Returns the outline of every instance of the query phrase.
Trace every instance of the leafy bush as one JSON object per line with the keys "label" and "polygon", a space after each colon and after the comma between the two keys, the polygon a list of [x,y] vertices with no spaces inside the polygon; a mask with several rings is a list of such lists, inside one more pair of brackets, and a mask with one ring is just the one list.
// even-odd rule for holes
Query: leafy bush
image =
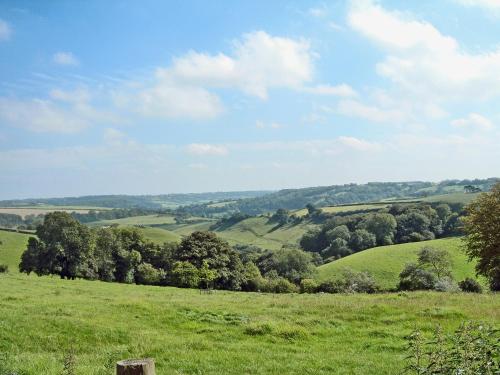
{"label": "leafy bush", "polygon": [[475,280],[471,278],[467,278],[462,281],[460,281],[458,285],[461,290],[465,292],[476,293],[482,293],[482,287],[480,283]]}
{"label": "leafy bush", "polygon": [[471,322],[462,324],[452,335],[445,336],[438,326],[431,340],[426,339],[420,331],[416,330],[407,338],[408,342],[405,373],[422,375],[441,374],[497,374],[500,367],[500,338],[499,331],[483,325]]}
{"label": "leafy bush", "polygon": [[327,293],[375,293],[380,289],[371,275],[367,272],[355,272],[351,270],[345,270],[342,276],[342,278],[334,280],[329,280],[322,283],[318,286],[317,291]]}
{"label": "leafy bush", "polygon": [[398,285],[399,290],[406,290],[410,291],[419,290],[429,290],[434,289],[437,280],[436,276],[432,273],[421,268],[415,263],[408,263],[398,277],[400,277],[399,287]]}
{"label": "leafy bush", "polygon": [[449,277],[444,277],[446,278],[439,279],[435,284],[434,288],[436,291],[445,292],[456,292],[460,291],[460,290],[457,284]]}
{"label": "leafy bush", "polygon": [[279,277],[275,277],[266,279],[262,286],[261,290],[264,292],[277,293],[292,293],[297,292],[297,286],[292,283],[285,278],[277,276]]}
{"label": "leafy bush", "polygon": [[318,287],[318,283],[313,279],[302,279],[300,285],[300,292],[303,293],[314,293],[316,292]]}
{"label": "leafy bush", "polygon": [[137,268],[135,275],[136,283],[141,284],[152,285],[159,284],[165,276],[165,271],[157,269],[148,263],[141,263]]}
{"label": "leafy bush", "polygon": [[0,273],[8,273],[9,270],[8,265],[4,264],[0,264]]}

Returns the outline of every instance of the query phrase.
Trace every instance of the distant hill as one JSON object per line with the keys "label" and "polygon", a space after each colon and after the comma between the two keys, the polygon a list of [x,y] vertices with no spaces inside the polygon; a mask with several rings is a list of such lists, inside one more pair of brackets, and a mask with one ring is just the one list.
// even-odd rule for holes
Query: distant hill
{"label": "distant hill", "polygon": [[240,191],[236,192],[219,192],[176,194],[152,195],[100,195],[75,197],[27,199],[11,200],[6,200],[0,201],[0,207],[29,207],[45,205],[56,206],[102,207],[109,208],[141,208],[145,209],[158,210],[166,208],[175,208],[180,206],[198,204],[211,204],[215,202],[232,201],[241,199],[258,197],[270,193],[269,191]]}
{"label": "distant hill", "polygon": [[[418,200],[429,200],[429,197],[438,196],[445,200],[448,194],[454,194],[455,201],[460,196],[459,203],[468,201],[464,191],[465,186],[473,186],[482,191],[488,191],[494,183],[500,181],[497,177],[483,180],[450,180],[437,183],[417,181],[413,182],[372,182],[365,184],[351,184],[283,190],[251,198],[241,199],[234,202],[229,202],[223,206],[213,207],[203,204],[181,208],[187,213],[194,215],[201,215],[240,212],[253,215],[274,211],[280,208],[291,210],[297,210],[303,208],[308,204],[312,204],[317,207],[333,206],[350,204],[410,199]],[[474,196],[478,193],[474,193],[470,196]]]}
{"label": "distant hill", "polygon": [[441,249],[445,249],[451,254],[453,266],[452,274],[456,281],[460,281],[467,277],[475,278],[474,266],[474,262],[468,262],[467,256],[461,249],[461,242],[460,238],[447,238],[442,239],[377,247],[359,252],[330,263],[323,265],[318,268],[318,279],[323,280],[335,278],[342,274],[342,270],[349,269],[357,271],[366,271],[373,275],[379,285],[386,289],[392,289],[396,287],[399,281],[399,274],[407,263],[416,261],[417,257],[417,253],[423,246],[432,246]]}

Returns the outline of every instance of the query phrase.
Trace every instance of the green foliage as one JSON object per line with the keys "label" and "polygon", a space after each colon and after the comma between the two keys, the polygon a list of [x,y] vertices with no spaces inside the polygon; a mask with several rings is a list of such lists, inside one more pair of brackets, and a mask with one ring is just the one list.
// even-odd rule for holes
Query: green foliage
{"label": "green foliage", "polygon": [[359,225],[359,229],[364,229],[371,233],[375,235],[376,239],[378,245],[389,245],[393,243],[395,231],[397,226],[397,223],[395,219],[391,214],[385,213],[375,213],[373,214],[368,214]]}
{"label": "green foliage", "polygon": [[480,283],[479,283],[475,280],[471,278],[466,278],[458,283],[459,288],[464,292],[475,293],[482,293],[482,287]]}
{"label": "green foliage", "polygon": [[324,281],[317,287],[317,291],[328,293],[375,293],[380,289],[373,277],[367,272],[357,272],[348,269],[343,271],[341,278]]}
{"label": "green foliage", "polygon": [[412,291],[419,290],[429,290],[434,289],[435,285],[437,281],[437,277],[431,272],[421,268],[418,264],[412,263],[408,263],[405,267],[399,276],[400,280],[398,288],[401,290],[408,290]]}
{"label": "green foliage", "polygon": [[147,263],[140,263],[137,267],[135,274],[135,280],[137,284],[156,285],[160,283],[164,279],[166,274],[165,271],[155,268],[151,264]]}
{"label": "green foliage", "polygon": [[318,284],[316,280],[312,279],[302,279],[300,283],[300,292],[303,293],[316,293],[319,285]]}
{"label": "green foliage", "polygon": [[440,327],[436,329],[432,339],[427,339],[420,330],[416,330],[407,338],[408,342],[405,373],[421,375],[442,374],[462,374],[466,375],[481,374],[497,374],[500,367],[500,338],[499,331],[483,324],[468,322],[461,325],[452,335],[446,336]]}
{"label": "green foliage", "polygon": [[289,248],[283,248],[276,251],[268,251],[263,254],[256,260],[256,264],[259,268],[262,274],[267,277],[270,272],[276,272],[277,275],[285,278],[289,281],[298,284],[302,278],[309,278],[313,276],[315,272],[315,264],[314,266],[312,255],[299,249]]}
{"label": "green foliage", "polygon": [[488,278],[491,290],[500,291],[500,183],[497,183],[492,189],[490,193],[485,193],[481,195],[467,206],[467,215],[464,220],[466,234],[465,241],[467,255],[472,259],[477,259],[476,272]]}
{"label": "green foliage", "polygon": [[174,264],[172,272],[173,285],[180,287],[190,288],[194,288],[198,286],[200,281],[198,270],[194,265],[189,262],[185,261],[179,261]]}

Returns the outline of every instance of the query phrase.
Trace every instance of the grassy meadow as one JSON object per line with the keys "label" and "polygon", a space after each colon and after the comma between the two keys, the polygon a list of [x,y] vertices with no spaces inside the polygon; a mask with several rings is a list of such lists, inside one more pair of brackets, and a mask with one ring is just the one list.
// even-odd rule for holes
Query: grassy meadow
{"label": "grassy meadow", "polygon": [[478,320],[494,324],[500,320],[500,296],[489,294],[477,295],[427,292],[371,295],[287,294],[281,295],[219,291],[210,295],[200,294],[198,290],[130,285],[81,280],[70,281],[52,277],[27,276],[17,273],[15,268],[26,243],[27,235],[1,231],[0,263],[8,263],[12,268],[10,274],[0,275],[0,327],[0,369],[18,374],[62,374],[64,361],[73,353],[76,375],[112,374],[116,360],[134,357],[155,357],[158,374],[398,374],[404,366],[405,337],[417,326],[429,334],[438,324],[451,333],[463,320]]}
{"label": "grassy meadow", "polygon": [[318,268],[318,278],[321,280],[329,279],[341,274],[342,270],[346,269],[350,269],[358,271],[368,271],[373,276],[380,286],[386,289],[392,289],[396,287],[399,281],[399,274],[407,263],[416,261],[418,251],[424,246],[430,246],[441,249],[447,250],[451,255],[452,267],[452,274],[455,280],[460,281],[467,277],[475,278],[474,263],[468,261],[467,257],[461,249],[461,238],[446,238],[436,240],[401,244],[377,247],[356,253],[328,264],[323,265]]}

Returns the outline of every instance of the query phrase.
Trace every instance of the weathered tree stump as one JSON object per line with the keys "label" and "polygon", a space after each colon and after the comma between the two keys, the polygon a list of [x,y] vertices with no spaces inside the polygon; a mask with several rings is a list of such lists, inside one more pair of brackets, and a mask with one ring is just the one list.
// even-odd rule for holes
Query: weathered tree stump
{"label": "weathered tree stump", "polygon": [[116,371],[116,375],[155,375],[155,369],[154,360],[150,358],[144,359],[134,359],[124,360],[117,362]]}

